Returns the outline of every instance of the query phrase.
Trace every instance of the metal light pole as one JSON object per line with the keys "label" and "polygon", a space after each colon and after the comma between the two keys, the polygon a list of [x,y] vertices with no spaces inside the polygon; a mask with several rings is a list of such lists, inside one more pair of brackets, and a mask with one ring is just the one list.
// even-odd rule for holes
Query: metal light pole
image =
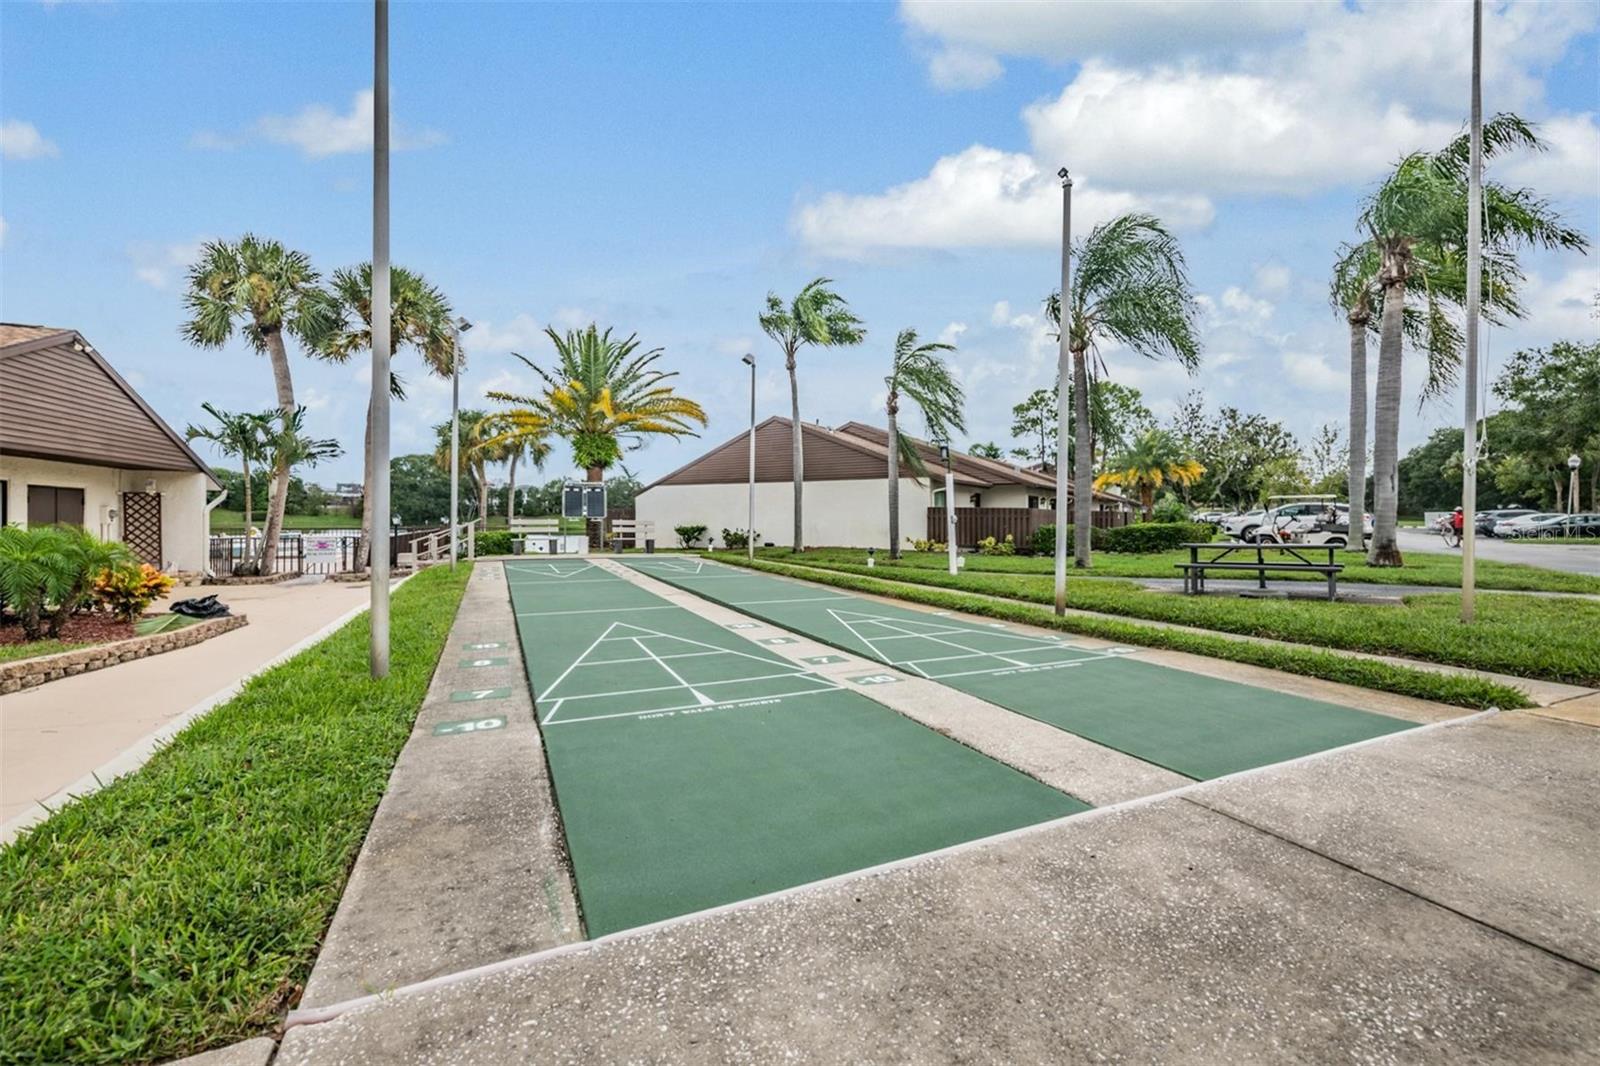
{"label": "metal light pole", "polygon": [[749,460],[747,536],[747,559],[753,561],[755,532],[754,526],[755,509],[756,459],[756,360],[753,354],[747,352],[741,360],[750,367],[750,405]]}
{"label": "metal light pole", "polygon": [[472,324],[461,315],[453,322],[452,383],[452,408],[450,454],[450,504],[449,541],[451,568],[455,568],[458,552],[459,512],[459,367],[461,352],[461,334],[472,328]]}
{"label": "metal light pole", "polygon": [[1462,504],[1463,516],[1461,621],[1465,623],[1473,622],[1475,610],[1475,529],[1477,456],[1478,336],[1481,294],[1482,252],[1482,111],[1481,96],[1482,0],[1474,0],[1472,11],[1473,25],[1468,213],[1467,294],[1464,389],[1465,397]]}
{"label": "metal light pole", "polygon": [[389,588],[390,570],[390,431],[391,293],[389,233],[389,133],[388,0],[374,0],[374,116],[372,297],[371,330],[372,367],[371,386],[373,477],[372,491],[365,505],[371,508],[370,527],[374,534],[371,548],[370,625],[370,672],[375,679],[388,675],[390,662]]}
{"label": "metal light pole", "polygon": [[1568,496],[1568,514],[1576,514],[1579,494],[1579,471],[1581,464],[1581,457],[1575,453],[1570,455],[1567,461],[1570,473]]}
{"label": "metal light pole", "polygon": [[957,536],[958,528],[958,520],[955,509],[953,471],[948,441],[940,441],[940,456],[945,466],[945,490],[948,572],[953,576],[957,574],[958,568]]}
{"label": "metal light pole", "polygon": [[1063,202],[1061,256],[1060,309],[1058,356],[1057,409],[1058,420],[1056,470],[1055,561],[1054,572],[1055,614],[1064,615],[1066,604],[1066,573],[1068,482],[1069,382],[1070,263],[1072,181],[1066,167],[1057,172],[1062,182]]}

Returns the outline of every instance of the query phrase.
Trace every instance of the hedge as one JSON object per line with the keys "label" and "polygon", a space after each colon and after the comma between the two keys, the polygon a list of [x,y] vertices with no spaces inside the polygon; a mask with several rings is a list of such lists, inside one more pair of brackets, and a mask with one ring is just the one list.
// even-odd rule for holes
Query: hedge
{"label": "hedge", "polygon": [[[1140,554],[1171,550],[1189,542],[1209,542],[1214,534],[1214,527],[1206,523],[1182,522],[1147,522],[1112,528],[1094,527],[1091,532],[1091,549],[1097,551]],[[1051,524],[1042,527],[1034,533],[1031,546],[1035,554],[1049,555],[1054,553],[1055,525]],[[1073,554],[1074,526],[1068,525],[1068,555]]]}

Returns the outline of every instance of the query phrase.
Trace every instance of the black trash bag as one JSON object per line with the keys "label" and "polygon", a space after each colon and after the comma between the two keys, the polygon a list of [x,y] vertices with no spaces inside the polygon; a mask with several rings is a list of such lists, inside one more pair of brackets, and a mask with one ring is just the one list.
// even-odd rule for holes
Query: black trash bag
{"label": "black trash bag", "polygon": [[200,598],[180,600],[173,603],[170,608],[172,613],[203,619],[223,617],[230,615],[230,610],[226,604],[218,602],[216,594]]}

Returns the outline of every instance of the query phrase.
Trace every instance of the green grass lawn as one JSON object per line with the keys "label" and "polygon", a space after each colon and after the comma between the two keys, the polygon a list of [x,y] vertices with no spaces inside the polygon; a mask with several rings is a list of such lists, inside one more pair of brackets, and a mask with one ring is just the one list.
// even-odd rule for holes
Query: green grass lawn
{"label": "green grass lawn", "polygon": [[[1341,582],[1418,585],[1444,588],[1459,587],[1461,580],[1460,554],[1406,552],[1406,565],[1400,568],[1369,567],[1360,553],[1349,552],[1336,554],[1336,560],[1345,566],[1339,577]],[[1554,571],[1523,564],[1503,563],[1480,559],[1476,567],[1479,588],[1503,591],[1537,591],[1600,594],[1600,577]],[[1094,552],[1090,571],[1072,571],[1070,576],[1137,578],[1179,578],[1181,573],[1174,564],[1188,561],[1187,550],[1145,554]],[[1047,556],[986,556],[973,554],[966,556],[964,571],[1024,574],[1053,574],[1053,559]],[[785,561],[857,564],[864,562],[866,552],[862,549],[830,548],[809,549],[797,560],[788,548],[760,549],[757,556],[779,562]],[[880,556],[878,565],[947,571],[947,559],[945,553],[905,552],[898,565]],[[1323,582],[1321,575],[1272,575],[1271,580],[1301,579]]]}
{"label": "green grass lawn", "polygon": [[0,644],[0,663],[9,662],[40,656],[55,654],[89,646],[88,642],[70,642],[46,639],[32,642],[12,644]]}
{"label": "green grass lawn", "polygon": [[367,677],[368,619],[358,617],[325,641],[250,681],[242,692],[185,730],[142,769],[62,809],[0,853],[0,1063],[138,1063],[162,1061],[269,1031],[302,988],[393,766],[425,694],[471,567],[426,569],[396,592],[392,606],[393,672],[382,682]]}
{"label": "green grass lawn", "polygon": [[[332,513],[321,515],[285,515],[284,529],[318,531],[340,529],[360,529],[361,517],[340,513]],[[244,529],[243,510],[228,510],[220,508],[212,512],[211,528],[214,533],[242,533]],[[264,528],[266,520],[264,512],[258,511],[253,522],[257,529]]]}
{"label": "green grass lawn", "polygon": [[[1250,599],[1222,595],[1194,596],[1145,589],[1130,582],[1104,578],[1076,579],[1069,573],[1068,602],[1072,608],[1324,647],[1394,655],[1545,680],[1600,686],[1600,602],[1568,598],[1480,594],[1477,623],[1466,627],[1459,622],[1459,593],[1407,596],[1402,606]],[[953,577],[943,570],[913,565],[869,569],[858,563],[835,562],[821,551],[786,557],[806,566],[990,595],[1024,602],[1054,604],[1052,575],[971,570]],[[716,558],[737,562],[733,553],[714,553]]]}

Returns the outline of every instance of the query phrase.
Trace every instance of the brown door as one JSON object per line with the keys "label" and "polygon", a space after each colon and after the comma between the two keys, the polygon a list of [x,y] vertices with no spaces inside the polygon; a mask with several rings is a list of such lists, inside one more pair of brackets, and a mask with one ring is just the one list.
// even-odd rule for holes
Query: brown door
{"label": "brown door", "polygon": [[39,485],[30,485],[28,495],[28,522],[30,526],[48,525],[58,523],[82,526],[84,513],[84,490],[76,488],[67,488]]}
{"label": "brown door", "polygon": [[161,499],[159,493],[125,492],[122,496],[123,526],[123,542],[142,561],[158,568],[162,565]]}

